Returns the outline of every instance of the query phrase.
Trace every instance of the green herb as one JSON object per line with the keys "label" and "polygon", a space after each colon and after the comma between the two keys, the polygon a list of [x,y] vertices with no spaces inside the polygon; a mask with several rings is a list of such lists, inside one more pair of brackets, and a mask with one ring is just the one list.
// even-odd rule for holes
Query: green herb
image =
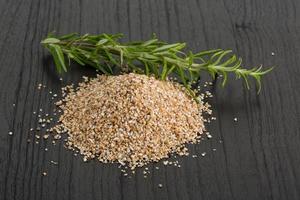
{"label": "green herb", "polygon": [[118,39],[122,38],[122,34],[116,34],[112,35],[108,34],[92,35],[86,34],[82,36],[75,33],[62,36],[49,35],[41,43],[49,50],[53,57],[58,72],[67,71],[65,57],[67,57],[70,65],[70,60],[75,61],[81,65],[89,65],[104,73],[110,75],[120,71],[140,73],[140,74],[153,75],[157,78],[165,81],[170,74],[175,74],[179,80],[185,86],[192,96],[194,96],[194,92],[190,89],[192,84],[199,79],[202,71],[208,72],[214,80],[217,75],[223,74],[223,80],[222,85],[224,86],[227,80],[228,73],[234,73],[237,78],[244,78],[247,88],[249,88],[248,78],[253,77],[257,83],[259,92],[261,88],[261,77],[273,69],[262,70],[262,66],[249,69],[241,68],[242,60],[235,55],[229,50],[218,49],[194,53],[190,52],[186,54],[183,50],[186,46],[185,43],[178,43],[170,44],[160,41],[154,36],[151,40],[125,43],[120,43]]}

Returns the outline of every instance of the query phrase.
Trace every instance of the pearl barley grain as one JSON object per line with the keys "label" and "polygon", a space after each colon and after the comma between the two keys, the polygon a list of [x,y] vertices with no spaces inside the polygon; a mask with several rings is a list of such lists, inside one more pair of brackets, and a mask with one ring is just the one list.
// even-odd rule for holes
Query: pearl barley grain
{"label": "pearl barley grain", "polygon": [[[164,158],[167,158],[170,153],[177,153],[180,155],[188,155],[187,149],[184,147],[186,143],[196,143],[205,129],[202,113],[210,113],[209,105],[201,102],[197,103],[193,98],[189,96],[184,87],[176,83],[169,81],[161,81],[151,77],[131,73],[117,76],[111,76],[99,75],[95,78],[79,83],[78,89],[73,89],[73,86],[68,86],[62,89],[64,98],[56,103],[62,114],[59,119],[59,124],[52,128],[59,134],[67,132],[68,136],[67,145],[69,149],[78,150],[84,156],[84,160],[95,158],[104,163],[111,162],[117,162],[123,165],[128,164],[131,169],[143,166],[151,162],[156,162]],[[167,160],[163,164],[168,165]]]}

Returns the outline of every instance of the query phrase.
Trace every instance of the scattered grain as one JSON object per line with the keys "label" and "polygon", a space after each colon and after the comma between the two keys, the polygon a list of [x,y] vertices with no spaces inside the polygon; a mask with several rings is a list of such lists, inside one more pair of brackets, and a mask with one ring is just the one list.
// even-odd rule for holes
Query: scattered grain
{"label": "scattered grain", "polygon": [[56,139],[57,140],[61,138],[61,135],[57,134],[55,136],[54,134],[54,139]]}
{"label": "scattered grain", "polygon": [[45,134],[43,137],[44,139],[48,139],[49,138],[49,134]]}
{"label": "scattered grain", "polygon": [[58,165],[58,162],[56,162],[52,160],[51,159],[50,163],[56,165]]}

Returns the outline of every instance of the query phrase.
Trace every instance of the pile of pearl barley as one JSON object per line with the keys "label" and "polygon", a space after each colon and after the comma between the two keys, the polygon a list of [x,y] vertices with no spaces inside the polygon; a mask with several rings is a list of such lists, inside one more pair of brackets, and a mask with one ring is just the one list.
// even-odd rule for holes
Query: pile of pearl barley
{"label": "pile of pearl barley", "polygon": [[111,76],[99,75],[95,78],[90,80],[86,79],[76,90],[69,86],[67,88],[68,92],[64,96],[57,104],[63,112],[59,121],[60,123],[53,128],[57,133],[68,133],[67,144],[68,148],[79,151],[84,157],[84,160],[95,158],[102,162],[107,163],[117,162],[123,165],[127,165],[132,169],[143,166],[151,162],[156,162],[167,157],[172,153],[176,153],[180,155],[188,155],[185,143],[196,143],[205,129],[202,113],[210,111],[208,104],[198,103],[191,97],[187,93],[185,88],[178,84],[170,81],[161,81],[151,77],[131,73],[117,76]]}

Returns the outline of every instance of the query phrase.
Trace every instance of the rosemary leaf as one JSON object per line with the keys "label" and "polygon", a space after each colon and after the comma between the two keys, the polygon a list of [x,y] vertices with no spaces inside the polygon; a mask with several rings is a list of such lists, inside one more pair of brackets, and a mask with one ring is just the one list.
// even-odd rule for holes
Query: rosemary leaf
{"label": "rosemary leaf", "polygon": [[45,48],[49,50],[53,57],[58,73],[67,72],[65,57],[69,60],[73,60],[82,65],[89,65],[97,69],[106,74],[114,74],[114,72],[134,72],[149,75],[153,75],[157,78],[164,80],[172,74],[179,78],[179,82],[183,83],[189,93],[194,96],[193,92],[190,88],[190,85],[200,78],[202,71],[209,73],[214,80],[217,75],[223,75],[222,85],[224,86],[227,82],[229,73],[235,74],[238,79],[243,78],[247,88],[249,88],[249,77],[255,78],[258,88],[258,93],[261,89],[261,77],[273,69],[273,67],[263,71],[262,67],[248,69],[242,67],[242,60],[235,55],[229,50],[216,49],[194,53],[190,52],[187,55],[184,51],[185,43],[179,43],[169,44],[159,40],[155,36],[151,39],[147,41],[140,41],[125,43],[120,43],[119,40],[124,35],[120,34],[106,34],[92,35],[86,34],[82,36],[73,33],[62,36],[55,36],[51,33],[41,42]]}

